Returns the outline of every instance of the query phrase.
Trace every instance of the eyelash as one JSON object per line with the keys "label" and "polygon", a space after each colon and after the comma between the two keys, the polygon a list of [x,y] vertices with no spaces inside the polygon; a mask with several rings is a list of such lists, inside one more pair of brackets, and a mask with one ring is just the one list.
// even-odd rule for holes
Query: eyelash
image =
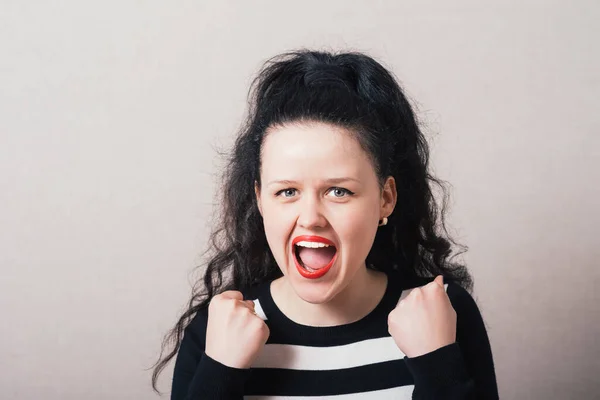
{"label": "eyelash", "polygon": [[[341,198],[348,197],[354,195],[354,193],[347,189],[339,187],[333,187],[329,189],[329,191],[334,190],[340,190],[346,194],[348,196],[342,196],[340,197],[336,196],[333,197],[337,198]],[[278,197],[284,192],[291,190],[297,190],[292,188],[291,188],[288,188],[281,190],[276,193],[275,196]],[[283,196],[286,198],[290,198],[291,197],[287,197]]]}

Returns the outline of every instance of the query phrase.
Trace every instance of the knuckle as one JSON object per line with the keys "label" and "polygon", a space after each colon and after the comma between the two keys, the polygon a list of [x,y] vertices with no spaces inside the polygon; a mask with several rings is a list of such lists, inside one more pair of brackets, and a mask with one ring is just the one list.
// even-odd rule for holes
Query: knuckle
{"label": "knuckle", "polygon": [[221,295],[220,294],[215,296],[210,300],[209,305],[209,310],[211,310],[215,308],[218,308],[220,303],[221,303],[222,299]]}
{"label": "knuckle", "polygon": [[396,328],[396,322],[393,320],[389,320],[387,326],[388,324],[388,331],[395,330]]}
{"label": "knuckle", "polygon": [[232,299],[228,299],[228,301],[226,301],[222,302],[221,307],[223,307],[224,310],[231,313],[232,312],[234,312],[237,307],[237,306],[236,302],[231,300]]}
{"label": "knuckle", "polygon": [[270,329],[268,327],[265,323],[261,321],[261,332],[264,334],[268,335],[270,333]]}
{"label": "knuckle", "polygon": [[241,292],[237,291],[230,291],[230,295],[235,299],[243,300],[243,296]]}
{"label": "knuckle", "polygon": [[393,311],[388,314],[388,320],[387,318],[388,324],[389,325],[395,325],[400,318],[399,313],[400,313],[398,309],[394,309]]}
{"label": "knuckle", "polygon": [[266,325],[260,318],[256,318],[253,314],[248,311],[248,316],[250,319],[248,325],[251,326],[252,330],[258,332],[264,333],[265,331]]}
{"label": "knuckle", "polygon": [[241,292],[234,290],[229,290],[222,293],[221,292],[221,296],[230,299],[240,299],[243,297],[241,293]]}

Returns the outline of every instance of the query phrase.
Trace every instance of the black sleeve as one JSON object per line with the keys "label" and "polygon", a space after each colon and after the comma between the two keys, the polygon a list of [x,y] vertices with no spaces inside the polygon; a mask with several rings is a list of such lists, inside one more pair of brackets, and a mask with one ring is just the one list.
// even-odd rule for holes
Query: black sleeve
{"label": "black sleeve", "polygon": [[413,399],[465,400],[469,399],[486,400],[499,398],[494,366],[488,335],[480,312],[474,300],[468,292],[458,285],[449,282],[447,292],[451,302],[457,314],[457,342],[418,357],[404,359],[415,380],[415,388],[413,394]]}
{"label": "black sleeve", "polygon": [[204,354],[208,313],[207,309],[200,310],[185,330],[183,339],[177,355],[173,377],[171,400],[202,400],[206,399],[223,400],[239,400],[243,399],[244,385],[250,373],[250,369],[239,369],[226,366]]}

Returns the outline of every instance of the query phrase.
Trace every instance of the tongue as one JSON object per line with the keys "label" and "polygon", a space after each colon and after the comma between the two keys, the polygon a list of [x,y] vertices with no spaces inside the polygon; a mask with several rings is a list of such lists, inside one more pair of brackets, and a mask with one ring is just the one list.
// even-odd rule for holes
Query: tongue
{"label": "tongue", "polygon": [[323,268],[328,264],[334,256],[336,251],[335,248],[330,246],[331,247],[319,248],[311,248],[299,247],[298,252],[299,257],[304,265],[305,266],[315,270]]}

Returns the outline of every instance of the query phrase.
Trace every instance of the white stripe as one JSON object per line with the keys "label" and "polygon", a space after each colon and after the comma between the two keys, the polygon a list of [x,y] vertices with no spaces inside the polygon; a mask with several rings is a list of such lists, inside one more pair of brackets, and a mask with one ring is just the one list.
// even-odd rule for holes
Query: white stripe
{"label": "white stripe", "polygon": [[414,385],[407,385],[388,389],[343,395],[323,396],[244,396],[244,400],[374,400],[411,400],[414,387]]}
{"label": "white stripe", "polygon": [[259,355],[252,368],[277,368],[297,370],[332,370],[349,368],[399,359],[403,359],[405,355],[397,346],[391,336],[366,340],[345,345],[328,347],[317,347],[281,344],[267,344]]}

